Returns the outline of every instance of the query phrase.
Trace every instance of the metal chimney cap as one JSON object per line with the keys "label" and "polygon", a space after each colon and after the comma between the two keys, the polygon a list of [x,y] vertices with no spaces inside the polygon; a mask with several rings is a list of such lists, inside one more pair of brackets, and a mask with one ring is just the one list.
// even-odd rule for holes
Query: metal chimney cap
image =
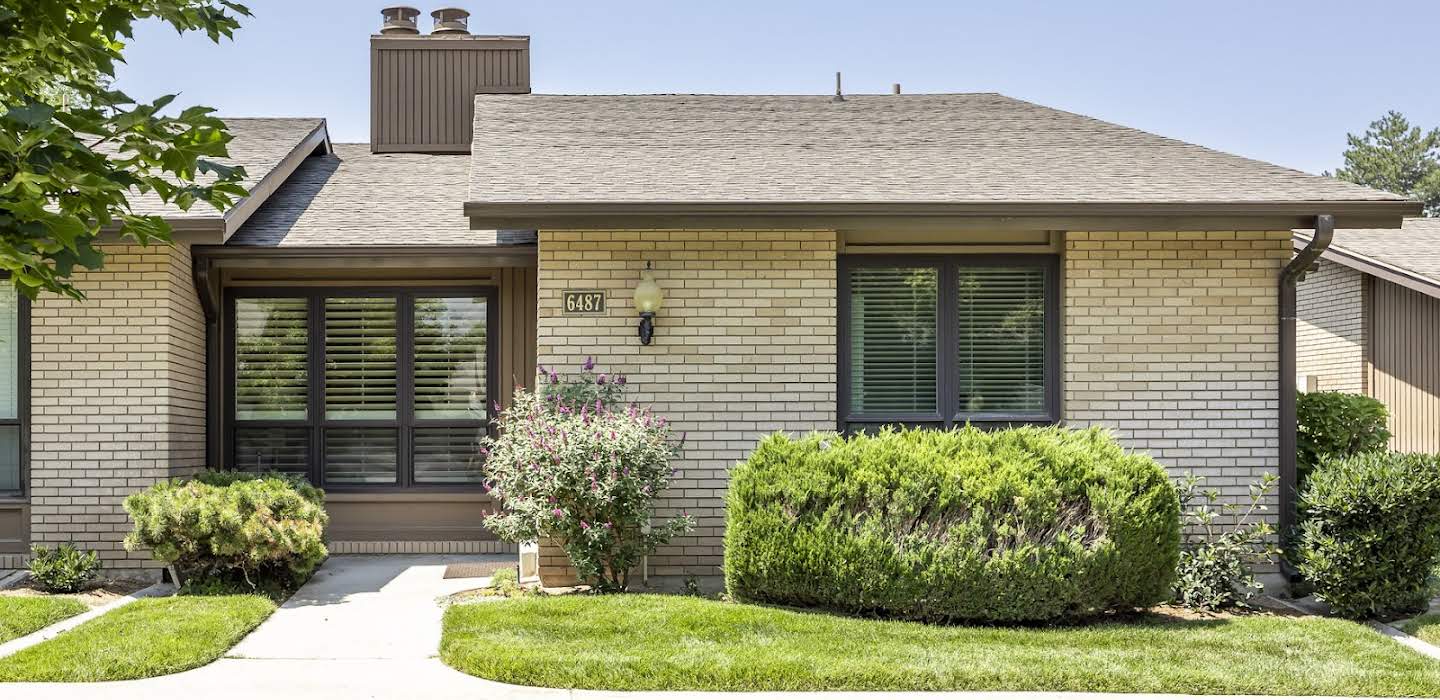
{"label": "metal chimney cap", "polygon": [[471,13],[461,8],[449,7],[432,10],[433,25],[432,34],[468,34],[468,18]]}
{"label": "metal chimney cap", "polygon": [[406,6],[391,6],[381,10],[383,22],[380,34],[418,34],[419,30],[416,21],[421,12],[417,8]]}

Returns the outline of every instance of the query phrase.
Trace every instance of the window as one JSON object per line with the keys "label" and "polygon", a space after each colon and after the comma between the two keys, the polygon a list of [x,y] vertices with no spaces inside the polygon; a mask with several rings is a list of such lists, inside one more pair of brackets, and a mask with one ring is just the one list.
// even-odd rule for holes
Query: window
{"label": "window", "polygon": [[950,426],[967,423],[1053,422],[1058,416],[1058,266],[1053,256],[948,256],[853,256],[842,259],[840,280],[839,397],[842,428],[857,429],[887,424]]}
{"label": "window", "polygon": [[479,442],[488,431],[497,344],[491,335],[497,310],[490,290],[361,293],[347,290],[320,290],[262,296],[237,295],[231,302],[233,415],[229,437],[233,468],[250,471],[275,470],[303,475],[324,487],[476,486],[482,478]]}
{"label": "window", "polygon": [[28,407],[28,372],[29,334],[28,301],[20,296],[14,286],[6,281],[0,289],[0,496],[19,496],[25,492],[24,463]]}

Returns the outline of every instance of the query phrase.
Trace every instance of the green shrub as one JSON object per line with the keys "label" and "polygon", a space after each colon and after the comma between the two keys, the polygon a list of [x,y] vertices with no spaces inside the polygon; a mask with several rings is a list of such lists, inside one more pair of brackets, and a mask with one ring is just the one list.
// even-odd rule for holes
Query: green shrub
{"label": "green shrub", "polygon": [[1039,621],[1156,604],[1169,596],[1179,550],[1179,505],[1175,490],[1161,466],[1148,456],[1124,452],[1105,431],[1031,427],[988,432],[969,427],[955,431],[885,430],[874,436],[813,435],[796,440],[779,433],[765,438],[748,460],[734,468],[728,493],[724,572],[729,595],[738,600],[803,606],[927,621]]}
{"label": "green shrub", "polygon": [[40,545],[32,545],[29,567],[30,577],[36,581],[43,590],[56,593],[73,593],[78,591],[93,577],[100,567],[100,560],[96,552],[80,550],[70,543],[64,543],[52,550]]}
{"label": "green shrub", "polygon": [[1424,609],[1430,594],[1429,575],[1440,557],[1440,458],[1434,455],[1369,453],[1349,457],[1324,459],[1314,470],[1301,494],[1300,505],[1308,516],[1302,525],[1297,550],[1297,568],[1314,587],[1317,597],[1330,604],[1337,614],[1352,618],[1389,617]]}
{"label": "green shrub", "polygon": [[[295,477],[279,474],[249,474],[230,472],[206,472],[187,482],[166,481],[130,496],[123,505],[136,525],[124,542],[127,550],[149,549],[154,557],[171,565],[184,583],[195,579],[242,580],[254,591],[305,578],[328,554],[322,537],[327,520],[322,492]],[[224,590],[225,584],[208,587]]]}
{"label": "green shrub", "polygon": [[1183,542],[1176,573],[1174,596],[1176,604],[1196,610],[1213,610],[1240,605],[1265,587],[1254,577],[1253,564],[1259,561],[1270,561],[1278,552],[1271,539],[1275,531],[1269,522],[1254,516],[1267,510],[1263,500],[1279,479],[1275,474],[1266,474],[1250,486],[1248,504],[1244,505],[1225,499],[1217,490],[1200,488],[1201,477],[1186,474],[1176,485],[1182,512]]}
{"label": "green shrub", "polygon": [[1338,392],[1300,392],[1297,397],[1297,462],[1299,482],[1303,485],[1308,475],[1321,460],[1328,456],[1346,456],[1368,452],[1385,450],[1391,435],[1387,428],[1388,411],[1382,403],[1368,396]]}

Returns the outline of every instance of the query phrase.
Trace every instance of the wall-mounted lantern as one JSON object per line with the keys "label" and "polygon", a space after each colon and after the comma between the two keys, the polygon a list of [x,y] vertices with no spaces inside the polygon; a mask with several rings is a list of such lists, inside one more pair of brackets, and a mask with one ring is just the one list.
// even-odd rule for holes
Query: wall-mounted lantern
{"label": "wall-mounted lantern", "polygon": [[634,297],[635,305],[640,317],[638,332],[639,338],[642,345],[650,345],[654,332],[654,317],[661,307],[663,302],[663,293],[660,287],[654,280],[650,263],[647,262],[640,281],[635,288]]}

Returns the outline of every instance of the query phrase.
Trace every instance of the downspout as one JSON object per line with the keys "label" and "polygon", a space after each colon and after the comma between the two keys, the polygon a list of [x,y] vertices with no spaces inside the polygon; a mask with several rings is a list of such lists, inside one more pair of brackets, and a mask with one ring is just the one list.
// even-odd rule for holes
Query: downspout
{"label": "downspout", "polygon": [[1282,270],[1279,283],[1280,358],[1279,421],[1280,531],[1284,538],[1295,523],[1298,484],[1297,463],[1297,428],[1296,343],[1297,285],[1318,261],[1333,239],[1334,217],[1328,214],[1316,215],[1313,238]]}

